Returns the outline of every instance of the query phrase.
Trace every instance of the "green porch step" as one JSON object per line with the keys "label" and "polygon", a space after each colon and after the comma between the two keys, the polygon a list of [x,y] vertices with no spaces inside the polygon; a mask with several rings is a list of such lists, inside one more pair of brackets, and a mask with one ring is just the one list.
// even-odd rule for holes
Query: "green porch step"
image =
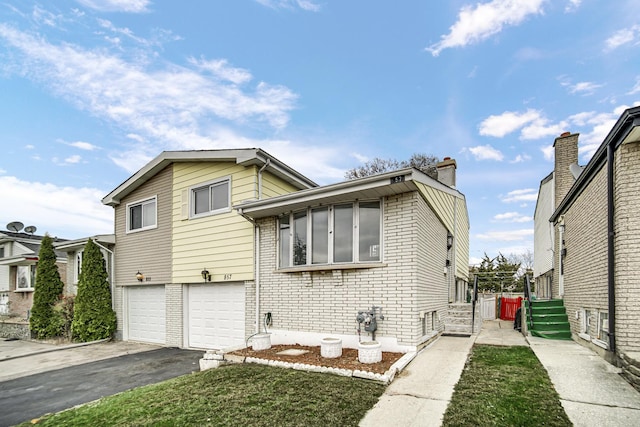
{"label": "green porch step", "polygon": [[534,336],[548,339],[563,340],[571,340],[571,334],[570,326],[564,305],[563,300],[555,300],[541,301],[535,301],[530,305],[528,301],[525,302],[527,308],[531,310],[531,317],[533,323],[529,325],[529,332]]}

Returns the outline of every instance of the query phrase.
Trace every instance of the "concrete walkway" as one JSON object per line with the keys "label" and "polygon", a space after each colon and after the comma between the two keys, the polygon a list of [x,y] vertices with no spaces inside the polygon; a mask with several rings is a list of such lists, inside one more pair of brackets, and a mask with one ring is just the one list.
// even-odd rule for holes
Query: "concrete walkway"
{"label": "concrete walkway", "polygon": [[574,426],[598,427],[603,426],[640,426],[640,393],[619,375],[620,369],[608,363],[594,352],[573,341],[548,340],[536,337],[528,337],[529,345],[547,371],[552,382],[561,399],[561,404]]}
{"label": "concrete walkway", "polygon": [[410,426],[440,426],[455,385],[459,380],[469,352],[474,343],[507,346],[530,346],[547,371],[560,397],[564,409],[573,424],[580,427],[623,426],[640,426],[640,394],[618,375],[619,370],[606,362],[590,350],[573,341],[556,341],[524,336],[515,330],[511,321],[484,321],[481,331],[470,338],[444,336],[421,351],[388,388],[379,400],[360,422],[361,427]]}

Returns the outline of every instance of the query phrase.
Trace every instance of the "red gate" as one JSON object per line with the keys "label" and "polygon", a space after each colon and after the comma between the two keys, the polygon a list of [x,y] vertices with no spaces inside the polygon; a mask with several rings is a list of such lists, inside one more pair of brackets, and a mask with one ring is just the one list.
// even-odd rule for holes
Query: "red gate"
{"label": "red gate", "polygon": [[517,309],[521,306],[522,297],[513,298],[509,298],[502,297],[500,300],[500,320],[514,320]]}

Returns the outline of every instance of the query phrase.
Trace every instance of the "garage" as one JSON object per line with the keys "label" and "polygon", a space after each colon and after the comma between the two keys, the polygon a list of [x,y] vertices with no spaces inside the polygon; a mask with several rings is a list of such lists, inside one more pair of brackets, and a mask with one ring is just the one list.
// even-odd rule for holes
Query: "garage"
{"label": "garage", "polygon": [[187,331],[188,339],[188,346],[193,348],[220,349],[226,348],[231,346],[244,345],[245,335],[245,290],[243,282],[232,284],[198,284],[190,285],[188,289]]}
{"label": "garage", "polygon": [[126,292],[127,314],[125,327],[127,332],[127,340],[159,344],[165,344],[166,340],[166,317],[165,290],[163,285],[159,286],[143,286],[127,287]]}

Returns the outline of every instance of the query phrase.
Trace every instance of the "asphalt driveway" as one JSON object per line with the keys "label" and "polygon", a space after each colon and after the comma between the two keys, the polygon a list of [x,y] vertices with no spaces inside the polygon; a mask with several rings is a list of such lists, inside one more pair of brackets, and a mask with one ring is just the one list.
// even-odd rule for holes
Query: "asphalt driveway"
{"label": "asphalt driveway", "polygon": [[[45,414],[58,412],[65,409],[140,386],[159,382],[199,370],[198,360],[204,355],[202,351],[185,350],[173,348],[158,348],[148,351],[138,352],[88,363],[84,363],[12,379],[0,382],[0,426],[10,426],[39,417]],[[61,367],[65,365],[64,361],[71,353],[71,349],[48,353],[46,357],[59,359]],[[23,357],[13,360],[29,365],[31,357]],[[6,361],[0,361],[0,370],[6,369]]]}

